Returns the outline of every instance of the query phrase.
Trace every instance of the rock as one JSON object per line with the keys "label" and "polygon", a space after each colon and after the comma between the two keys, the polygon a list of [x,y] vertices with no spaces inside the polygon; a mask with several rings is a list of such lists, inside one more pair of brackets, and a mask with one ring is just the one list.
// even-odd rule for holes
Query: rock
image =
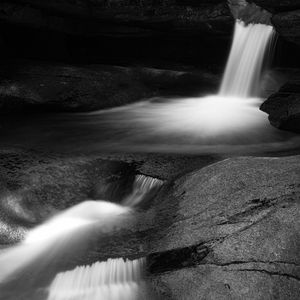
{"label": "rock", "polygon": [[254,2],[258,5],[272,12],[289,11],[295,10],[296,9],[300,9],[300,0],[282,0],[278,1],[274,0],[251,0]]}
{"label": "rock", "polygon": [[300,45],[300,6],[299,9],[294,11],[284,12],[273,15],[272,19],[272,23],[279,34],[281,36],[287,40],[297,44],[298,45]]}
{"label": "rock", "polygon": [[[192,172],[177,179],[166,182],[157,197],[142,205],[137,209],[133,222],[125,223],[123,229],[103,236],[94,241],[85,255],[81,257],[76,256],[75,265],[89,263],[111,257],[133,257],[148,256],[148,267],[149,277],[156,294],[160,294],[163,299],[247,299],[298,299],[300,291],[299,249],[300,216],[299,201],[300,156],[277,158],[260,158],[248,157],[227,159]],[[40,161],[35,159],[37,166],[14,171],[13,178],[20,178],[22,184],[28,182],[26,186],[34,191],[43,183],[43,192],[55,195],[51,186],[58,186],[60,191],[67,190],[69,194],[65,197],[65,201],[71,198],[70,187],[75,188],[72,184],[63,188],[59,187],[76,176],[79,181],[75,180],[76,185],[81,184],[78,188],[85,186],[92,166],[95,167],[95,161],[80,160],[74,158]],[[2,174],[9,174],[15,165],[27,165],[23,163],[16,163],[21,157],[16,155],[10,167],[6,166]],[[80,166],[85,166],[85,176],[81,175]],[[112,173],[108,162],[107,173]],[[3,181],[7,188],[9,180]],[[59,203],[57,195],[55,203]],[[69,261],[67,269],[71,267]]]}
{"label": "rock", "polygon": [[300,79],[299,75],[295,74],[279,91],[272,95],[261,105],[260,109],[265,112],[269,114],[269,119],[271,124],[277,128],[291,131],[299,133],[300,131]]}
{"label": "rock", "polygon": [[133,182],[135,174],[144,174],[164,181],[168,181],[192,170],[208,164],[219,158],[211,156],[196,156],[143,154],[99,154],[95,156],[49,154],[42,152],[19,149],[1,149],[0,154],[0,245],[21,240],[25,232],[30,228],[38,224],[50,216],[60,211],[87,199],[98,199],[119,202],[131,192]]}
{"label": "rock", "polygon": [[142,68],[130,68],[100,65],[78,66],[32,62],[1,64],[0,77],[0,103],[1,113],[21,111],[89,111],[122,105],[159,95],[161,96],[199,93],[200,90],[204,91],[213,90],[218,84],[217,76],[207,72],[191,71],[173,71]]}
{"label": "rock", "polygon": [[[203,264],[207,267],[211,265],[244,264],[255,262],[293,265],[299,263],[297,243],[300,224],[298,218],[300,213],[298,200],[300,191],[299,179],[300,173],[299,156],[278,158],[257,158],[249,157],[228,159],[208,166],[181,177],[174,182],[166,182],[159,195],[149,203],[143,203],[136,214],[136,224],[124,227],[119,233],[101,238],[98,248],[91,251],[84,259],[90,262],[100,259],[123,256],[134,257],[148,255],[148,265],[150,273],[159,275],[167,271],[170,272],[187,266]],[[166,266],[156,262],[168,260],[172,262]]]}
{"label": "rock", "polygon": [[270,24],[271,13],[265,10],[253,3],[250,3],[245,0],[229,0],[228,2],[232,13],[236,20],[237,19],[242,20],[247,24],[251,23],[255,23]]}
{"label": "rock", "polygon": [[254,0],[255,3],[271,12],[273,15],[271,18],[271,22],[275,28],[278,34],[287,40],[300,45],[300,37],[299,33],[300,25],[300,0],[285,0],[281,1],[267,0]]}
{"label": "rock", "polygon": [[[157,1],[152,0],[142,1],[49,1],[45,4],[38,1],[24,0],[15,0],[0,2],[0,14],[1,28],[7,48],[7,56],[14,58],[33,59],[82,63],[97,63],[117,65],[135,64],[146,66],[157,67],[157,63],[188,64],[192,66],[215,65],[223,64],[227,52],[221,53],[219,49],[229,47],[234,19],[231,15],[225,0],[209,1],[183,1],[179,0]],[[202,57],[208,57],[204,61]]]}
{"label": "rock", "polygon": [[203,168],[181,177],[172,183],[166,184],[160,195],[150,204],[136,215],[137,223],[114,235],[100,240],[98,248],[90,252],[84,259],[90,263],[96,260],[111,257],[127,256],[132,258],[147,255],[149,279],[156,294],[160,294],[162,299],[275,299],[298,299],[300,294],[299,242],[300,219],[299,186],[300,170],[300,156],[278,158],[258,158],[248,157],[228,159]]}
{"label": "rock", "polygon": [[162,203],[156,210],[158,216],[154,223],[160,224],[160,229],[149,243],[152,250],[164,251],[200,243],[208,248],[208,253],[190,268],[179,267],[157,274],[151,278],[154,289],[163,295],[163,299],[298,299],[300,294],[299,242],[300,216],[300,207],[299,200],[300,156],[280,158],[239,158],[222,161],[192,173],[176,181],[166,197],[158,200]]}
{"label": "rock", "polygon": [[229,30],[228,25],[233,22],[228,9],[224,0],[210,1],[205,1],[200,5],[193,1],[178,1],[174,0],[162,1],[142,1],[138,2],[126,1],[80,1],[76,2],[70,1],[49,1],[47,4],[29,0],[11,2],[6,1],[0,5],[1,9],[0,18],[6,22],[17,24],[21,24],[37,28],[55,30],[67,33],[83,35],[124,34],[150,34],[158,30],[169,30],[181,32],[202,31],[221,34]]}
{"label": "rock", "polygon": [[20,240],[25,231],[43,221],[47,218],[60,211],[74,205],[87,199],[95,199],[119,202],[131,191],[135,173],[135,169],[133,165],[127,163],[82,156],[68,157],[48,154],[31,151],[14,150],[1,150],[0,157],[0,179],[1,183],[0,196],[0,221],[2,226],[0,226],[0,240],[2,244]]}

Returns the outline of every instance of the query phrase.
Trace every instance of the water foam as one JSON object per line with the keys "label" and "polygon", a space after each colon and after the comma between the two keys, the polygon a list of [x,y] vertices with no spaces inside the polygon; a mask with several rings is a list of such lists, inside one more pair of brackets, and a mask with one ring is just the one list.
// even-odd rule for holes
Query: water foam
{"label": "water foam", "polygon": [[49,288],[48,300],[80,300],[84,299],[89,300],[139,300],[140,298],[141,291],[140,291],[144,269],[145,261],[143,258],[131,261],[119,258],[117,259],[108,259],[107,261],[97,262],[90,266],[78,266],[73,270],[57,274]]}
{"label": "water foam", "polygon": [[[116,225],[122,223],[123,217],[127,217],[131,209],[127,207],[104,201],[93,201],[85,201],[66,210],[33,229],[28,232],[23,242],[2,252],[0,256],[0,282],[7,281],[16,271],[20,271],[25,267],[29,265],[41,257],[45,255],[45,260],[49,257],[54,256],[60,252],[64,246],[75,239],[79,240],[83,237],[95,226],[102,232],[108,231]],[[54,254],[52,249],[55,249]]]}

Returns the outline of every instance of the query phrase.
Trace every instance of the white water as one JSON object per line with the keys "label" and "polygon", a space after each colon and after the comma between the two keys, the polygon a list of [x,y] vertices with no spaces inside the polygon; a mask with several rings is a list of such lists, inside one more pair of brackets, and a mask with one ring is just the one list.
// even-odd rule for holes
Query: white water
{"label": "white water", "polygon": [[250,24],[246,26],[242,21],[236,21],[233,42],[219,94],[202,97],[169,99],[155,99],[108,110],[89,114],[91,120],[96,116],[101,115],[101,119],[106,118],[112,128],[124,128],[125,141],[135,144],[145,140],[152,140],[155,145],[155,137],[167,143],[171,138],[188,143],[197,143],[202,145],[215,144],[246,144],[265,143],[265,137],[273,134],[265,113],[259,110],[262,99],[256,97],[258,92],[264,60],[274,35],[273,26],[261,24]]}
{"label": "white water", "polygon": [[[131,194],[123,200],[122,205],[104,201],[85,201],[60,213],[28,232],[23,242],[2,252],[0,256],[0,283],[6,283],[16,278],[26,267],[30,268],[31,277],[35,275],[35,266],[41,264],[45,267],[44,273],[54,263],[58,255],[65,255],[66,250],[77,253],[78,249],[83,243],[87,249],[90,235],[109,232],[116,227],[121,227],[124,221],[130,219],[133,206],[137,205],[152,191],[160,187],[163,182],[150,176],[137,175],[134,181]],[[50,299],[62,299],[66,300],[77,299],[96,299],[111,300],[124,299],[133,300],[139,289],[138,285],[143,266],[143,260],[127,261],[116,259],[101,263],[97,263],[90,267],[78,267],[74,271],[58,274],[50,288]],[[83,287],[87,284],[91,284],[88,291]],[[2,295],[0,287],[0,300]]]}
{"label": "white water", "polygon": [[144,267],[145,259],[140,259],[131,261],[120,258],[118,259],[109,259],[103,262],[97,262],[90,266],[78,266],[73,270],[57,274],[50,286],[48,300],[131,300],[141,300],[141,287],[142,275],[144,271]]}
{"label": "white water", "polygon": [[[45,260],[49,257],[55,256],[56,253],[62,250],[59,245],[65,246],[67,242],[76,239],[80,239],[92,227],[96,226],[100,232],[106,232],[110,230],[121,223],[131,210],[130,208],[118,205],[113,203],[102,201],[85,201],[66,210],[50,219],[43,224],[28,232],[24,241],[19,244],[4,251],[0,256],[0,282],[8,281],[13,274],[17,271],[21,271],[25,267],[29,265],[42,256],[46,255]],[[80,233],[80,237],[78,234],[78,229],[83,229]],[[55,253],[52,253],[53,246],[55,249]]]}
{"label": "white water", "polygon": [[260,88],[260,81],[265,55],[269,44],[274,34],[273,26],[261,24],[250,24],[246,26],[242,21],[237,21],[235,25],[235,29],[233,42],[220,90],[220,96],[236,97],[247,98],[252,96],[256,96]]}
{"label": "white water", "polygon": [[[168,136],[173,134],[177,136],[181,134],[193,139],[201,139],[205,141],[215,137],[234,136],[241,137],[250,133],[257,139],[256,133],[265,139],[264,127],[268,125],[265,114],[259,111],[259,99],[248,97],[255,94],[263,63],[264,54],[273,34],[272,26],[257,24],[246,27],[243,23],[237,22],[230,56],[219,95],[174,100],[166,102],[145,102],[108,111],[115,114],[118,126],[132,126],[141,130],[143,136],[158,135]],[[53,245],[75,234],[79,229],[88,228],[95,224],[105,226],[108,230],[120,222],[120,215],[127,215],[131,208],[101,201],[87,201],[76,206],[57,216],[30,232],[23,243],[7,251],[0,256],[0,282],[6,280],[15,272],[23,268],[40,256],[47,255]],[[106,276],[99,275],[99,270],[105,273],[113,268],[121,269],[127,274],[132,268],[132,264],[124,263],[118,260],[100,264],[95,267],[82,267],[73,272],[61,274],[51,285],[49,298],[54,300],[95,299],[92,291],[86,288],[88,280],[96,280],[94,292],[102,293],[102,298],[96,295],[100,300],[117,299],[132,300],[136,292],[136,282],[131,285],[126,283],[128,294],[122,284],[116,284],[117,271],[112,272],[108,284],[98,284]],[[152,185],[159,186],[161,183],[141,177],[137,177],[131,198],[124,199],[124,203],[133,206],[140,202]],[[87,295],[77,299],[77,295],[68,294],[73,285],[79,286],[81,290],[78,293],[87,291]],[[61,296],[59,288],[67,290],[66,296]],[[107,110],[96,114],[107,114]]]}
{"label": "white water", "polygon": [[149,192],[154,190],[155,191],[160,187],[162,186],[163,182],[160,180],[149,176],[141,175],[137,175],[134,182],[133,187],[132,193],[127,197],[124,199],[122,203],[126,206],[128,206],[132,207],[140,203]]}

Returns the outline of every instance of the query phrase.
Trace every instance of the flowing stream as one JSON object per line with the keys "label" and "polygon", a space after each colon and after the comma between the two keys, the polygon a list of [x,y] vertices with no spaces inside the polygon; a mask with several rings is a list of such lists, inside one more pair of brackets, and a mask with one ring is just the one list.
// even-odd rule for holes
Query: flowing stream
{"label": "flowing stream", "polygon": [[275,129],[270,125],[266,114],[258,109],[263,100],[259,96],[262,71],[273,45],[274,31],[272,26],[261,24],[250,24],[246,26],[242,21],[236,21],[232,45],[228,61],[219,92],[213,95],[184,98],[154,98],[124,106],[90,113],[37,115],[11,120],[2,120],[2,128],[0,128],[0,137],[3,146],[17,146],[66,152],[83,152],[88,153],[111,152],[169,152],[198,153],[251,154],[296,149],[300,148],[300,139],[297,135]]}
{"label": "flowing stream", "polygon": [[[154,178],[142,175],[136,175],[131,194],[126,197],[121,204],[117,204],[109,202],[88,200],[78,204],[56,215],[27,233],[23,242],[0,253],[0,300],[18,299],[11,290],[10,281],[18,280],[20,274],[25,273],[35,277],[35,281],[39,281],[39,271],[48,273],[51,266],[56,266],[55,262],[59,257],[70,259],[70,252],[73,256],[81,254],[78,250],[83,243],[85,252],[89,247],[89,238],[95,234],[99,236],[101,242],[101,234],[110,232],[122,227],[124,223],[129,222],[133,219],[134,212],[133,208],[144,200],[146,196],[160,188],[163,182]],[[93,299],[114,300],[122,299],[127,300],[134,300],[135,295],[139,295],[139,282],[143,273],[144,259],[130,261],[121,259],[111,259],[106,262],[98,262],[91,266],[79,267],[74,270],[56,276],[49,289],[49,300]],[[42,264],[42,270],[38,270]],[[8,292],[6,287],[8,282]],[[29,285],[24,287],[28,289]]]}
{"label": "flowing stream", "polygon": [[103,262],[97,262],[90,266],[81,266],[77,267],[73,270],[58,274],[51,284],[48,300],[97,300],[101,299],[106,300],[141,300],[146,298],[143,295],[143,284],[142,280],[143,276],[145,260],[143,258],[131,261],[120,258],[118,259],[109,259]]}
{"label": "flowing stream", "polygon": [[[110,150],[175,151],[213,152],[228,145],[232,153],[235,148],[245,145],[247,149],[257,146],[261,150],[263,144],[268,149],[279,149],[299,145],[299,139],[287,134],[283,136],[269,125],[266,115],[258,109],[262,100],[258,96],[259,86],[264,60],[274,34],[274,29],[270,25],[256,24],[245,25],[242,21],[236,21],[233,43],[219,94],[202,97],[170,99],[153,99],[122,107],[86,114],[55,115],[41,116],[26,121],[15,122],[15,127],[2,134],[3,145],[31,146],[35,148],[44,147],[62,150]],[[58,254],[81,243],[93,228],[93,232],[108,232],[118,227],[131,218],[134,211],[133,207],[137,205],[152,191],[160,187],[162,182],[156,179],[138,175],[134,183],[132,194],[125,198],[122,205],[101,201],[85,201],[55,216],[29,232],[22,243],[6,250],[0,256],[0,300],[21,299],[8,296],[5,283],[18,278],[18,274],[25,268],[29,268],[31,276],[35,271],[36,261],[48,262],[45,267],[50,267]],[[58,274],[53,280],[49,288],[48,300],[75,300],[79,299],[126,300],[142,299],[139,295],[139,285],[142,280],[144,260],[128,261],[121,258],[96,263],[89,266],[82,266]]]}

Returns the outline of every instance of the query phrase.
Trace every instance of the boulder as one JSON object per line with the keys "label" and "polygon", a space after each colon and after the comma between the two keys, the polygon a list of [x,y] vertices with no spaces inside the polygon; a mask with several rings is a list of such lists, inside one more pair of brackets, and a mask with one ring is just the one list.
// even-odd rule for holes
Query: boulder
{"label": "boulder", "polygon": [[[300,186],[298,182],[300,177],[299,156],[277,158],[261,158],[247,157],[227,159],[207,166],[183,176],[174,181],[166,182],[157,197],[147,203],[142,203],[135,213],[135,224],[126,224],[123,229],[118,232],[101,237],[88,254],[83,258],[78,258],[77,263],[91,263],[98,259],[102,260],[111,257],[148,257],[148,271],[154,276],[165,276],[177,270],[192,266],[215,267],[219,268],[234,265],[247,266],[252,263],[261,263],[262,273],[269,272],[269,265],[274,265],[275,272],[281,272],[281,263],[283,267],[299,263],[298,251],[299,227],[299,200]],[[298,276],[292,268],[283,272],[290,272],[291,276]]]}
{"label": "boulder", "polygon": [[[0,2],[0,35],[3,34],[7,49],[7,56],[14,58],[49,60],[83,63],[97,63],[119,65],[137,64],[155,67],[154,63],[166,62],[188,64],[193,66],[206,64],[215,65],[223,64],[227,53],[220,54],[219,48],[229,48],[234,20],[227,5],[225,0],[203,1],[186,0],[150,1],[51,1],[44,3],[39,1],[23,0]],[[206,57],[205,61],[201,57]]]}
{"label": "boulder", "polygon": [[282,0],[278,1],[274,0],[253,0],[250,2],[254,2],[258,5],[274,13],[275,12],[287,11],[291,11],[296,9],[300,9],[300,0]]}
{"label": "boulder", "polygon": [[300,78],[299,74],[295,74],[280,90],[272,95],[261,105],[260,109],[265,112],[269,114],[269,119],[271,124],[276,127],[280,129],[291,131],[299,133],[300,131]]}
{"label": "boulder", "polygon": [[[167,269],[151,268],[155,262],[150,260],[151,280],[154,289],[166,299],[299,299],[300,291],[299,245],[300,213],[299,192],[300,166],[300,156],[279,158],[255,158],[247,157],[226,160],[206,167],[181,178],[176,181],[159,207],[158,202],[156,224],[160,224],[160,229],[149,243],[150,249],[162,251],[168,250],[201,243],[202,254],[191,251],[191,257],[176,255],[185,259],[175,264],[173,270]],[[183,266],[189,266],[192,261],[194,267],[187,268]]]}
{"label": "boulder", "polygon": [[297,44],[298,45],[300,45],[300,6],[298,10],[284,12],[273,15],[272,19],[272,23],[274,26],[279,35],[286,39],[287,40]]}
{"label": "boulder", "polygon": [[272,13],[271,22],[275,28],[278,34],[287,40],[300,45],[300,37],[299,33],[300,23],[300,0],[285,0],[281,1],[269,0],[253,0],[254,3]]}
{"label": "boulder", "polygon": [[205,71],[177,71],[135,67],[131,68],[101,65],[78,66],[61,64],[55,64],[27,61],[23,62],[2,63],[0,73],[0,109],[1,113],[21,111],[63,111],[67,112],[82,111],[90,111],[122,105],[130,103],[155,96],[180,95],[194,94],[215,89],[219,81],[218,76]]}
{"label": "boulder", "polygon": [[253,23],[270,24],[271,13],[265,10],[258,6],[254,3],[251,3],[245,0],[228,0],[228,3],[232,13],[235,18],[236,19],[243,20],[246,24]]}
{"label": "boulder", "polygon": [[21,240],[24,233],[30,228],[40,223],[54,214],[87,199],[93,199],[106,200],[116,202],[120,202],[131,190],[135,174],[135,169],[132,164],[119,161],[98,159],[100,158],[80,156],[69,157],[32,151],[16,150],[11,149],[9,150],[1,150],[0,155],[0,179],[1,183],[0,194],[0,244],[7,244]]}
{"label": "boulder", "polygon": [[192,170],[208,164],[219,158],[211,156],[198,156],[200,157],[177,155],[135,154],[100,154],[92,156],[80,155],[61,155],[29,150],[8,148],[0,150],[0,244],[7,244],[22,240],[24,233],[30,228],[39,224],[54,214],[88,199],[105,200],[119,202],[131,192],[135,174],[142,174],[163,180],[168,181]]}

